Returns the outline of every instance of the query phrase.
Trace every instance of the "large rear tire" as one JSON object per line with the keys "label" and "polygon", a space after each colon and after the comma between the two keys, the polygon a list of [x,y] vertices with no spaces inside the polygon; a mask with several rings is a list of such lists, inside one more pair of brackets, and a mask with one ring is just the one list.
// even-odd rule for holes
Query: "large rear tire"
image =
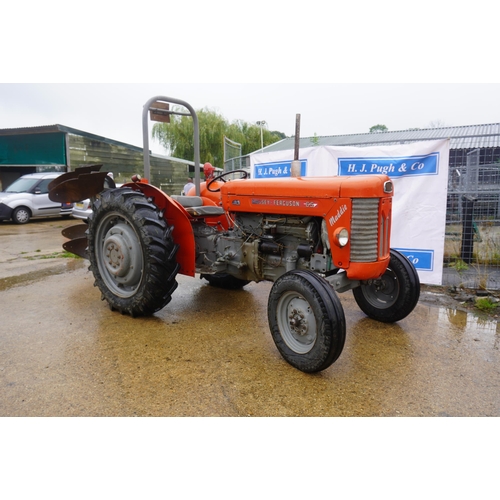
{"label": "large rear tire", "polygon": [[336,294],[327,281],[310,271],[297,270],[289,272],[277,279],[271,290],[268,303],[268,321],[273,339],[280,353],[289,364],[306,373],[314,373],[324,370],[333,364],[341,354],[345,343],[346,327],[344,314],[342,306]]}
{"label": "large rear tire", "polygon": [[420,283],[418,273],[410,261],[398,251],[391,249],[389,266],[381,278],[368,284],[363,284],[352,290],[355,300],[362,311],[371,318],[384,323],[392,323],[402,320],[411,313],[417,304],[420,296]]}
{"label": "large rear tire", "polygon": [[89,221],[88,236],[88,254],[93,274],[104,299],[109,303],[111,308],[132,316],[143,316],[150,315],[166,306],[170,302],[172,294],[177,287],[176,276],[180,267],[175,258],[178,248],[172,237],[172,230],[161,216],[156,206],[148,202],[143,193],[127,188],[105,191],[93,203],[93,214]]}

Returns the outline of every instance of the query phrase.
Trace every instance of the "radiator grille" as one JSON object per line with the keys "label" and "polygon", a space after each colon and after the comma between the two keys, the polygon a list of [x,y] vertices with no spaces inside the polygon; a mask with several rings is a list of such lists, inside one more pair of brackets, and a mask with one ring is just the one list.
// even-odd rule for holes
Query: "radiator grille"
{"label": "radiator grille", "polygon": [[378,258],[378,241],[379,229],[378,225],[379,205],[379,198],[370,198],[368,199],[353,199],[352,204],[351,241],[351,262],[376,262]]}

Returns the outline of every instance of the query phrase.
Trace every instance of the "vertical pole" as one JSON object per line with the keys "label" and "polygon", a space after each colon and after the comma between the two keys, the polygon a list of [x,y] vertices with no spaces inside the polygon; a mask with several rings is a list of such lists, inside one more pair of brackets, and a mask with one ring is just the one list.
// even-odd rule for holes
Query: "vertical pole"
{"label": "vertical pole", "polygon": [[199,134],[199,125],[198,118],[193,108],[189,107],[190,112],[193,119],[194,131],[194,152],[195,174],[195,184],[196,196],[200,196],[200,160]]}
{"label": "vertical pole", "polygon": [[463,221],[461,251],[461,259],[467,264],[471,264],[473,259],[474,236],[473,219],[473,211],[476,198],[465,195],[462,198],[464,202],[463,209]]}
{"label": "vertical pole", "polygon": [[152,98],[144,105],[143,110],[143,124],[142,122],[143,130],[143,150],[144,172],[144,178],[150,181],[150,166],[149,143],[148,116],[149,109],[152,103],[156,101],[156,99]]}
{"label": "vertical pole", "polygon": [[294,159],[291,166],[291,177],[300,177],[301,173],[301,163],[299,159],[300,141],[300,123],[301,115],[297,113],[296,117],[295,138]]}
{"label": "vertical pole", "polygon": [[295,161],[300,159],[299,158],[300,138],[300,127],[301,115],[297,113],[296,117],[295,138],[294,159]]}
{"label": "vertical pole", "polygon": [[69,136],[69,135],[66,131],[65,136],[65,147],[66,167],[66,172],[68,172],[72,171],[70,151]]}

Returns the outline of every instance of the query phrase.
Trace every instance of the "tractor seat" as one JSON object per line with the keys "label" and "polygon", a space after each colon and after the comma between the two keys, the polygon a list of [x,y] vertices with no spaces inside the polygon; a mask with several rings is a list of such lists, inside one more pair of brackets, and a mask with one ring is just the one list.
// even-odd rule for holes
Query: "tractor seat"
{"label": "tractor seat", "polygon": [[218,207],[214,205],[210,205],[204,206],[202,198],[197,196],[180,196],[174,195],[170,197],[173,199],[186,209],[189,215],[196,217],[220,216],[225,214],[223,207]]}

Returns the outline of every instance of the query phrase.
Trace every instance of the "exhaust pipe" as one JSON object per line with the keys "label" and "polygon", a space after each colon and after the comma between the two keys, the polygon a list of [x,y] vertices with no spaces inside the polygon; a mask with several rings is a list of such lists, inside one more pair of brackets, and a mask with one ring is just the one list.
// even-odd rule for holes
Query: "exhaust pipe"
{"label": "exhaust pipe", "polygon": [[297,113],[296,118],[295,143],[294,154],[294,159],[291,165],[291,177],[301,177],[301,163],[299,159],[300,132],[300,123],[301,115]]}

